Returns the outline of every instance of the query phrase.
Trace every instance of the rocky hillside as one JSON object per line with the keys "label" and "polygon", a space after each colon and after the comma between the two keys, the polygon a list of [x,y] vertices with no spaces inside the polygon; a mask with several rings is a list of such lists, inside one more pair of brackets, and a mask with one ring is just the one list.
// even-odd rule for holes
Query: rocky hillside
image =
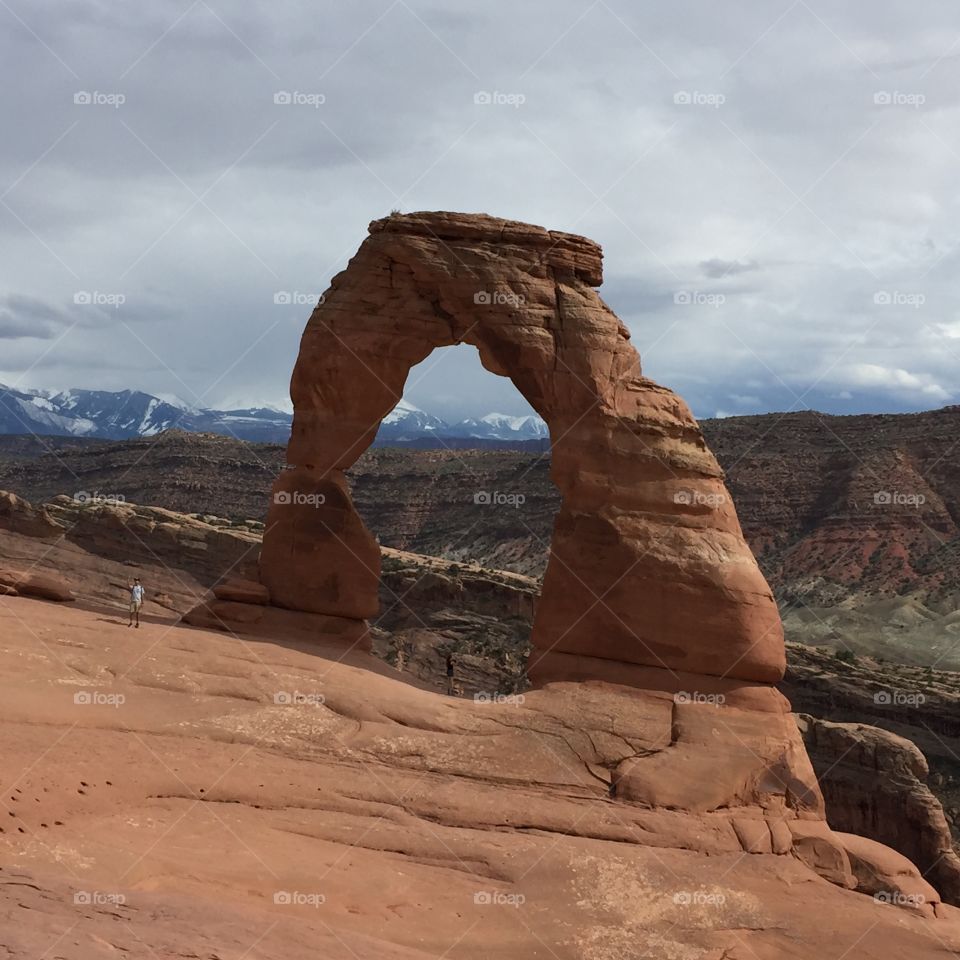
{"label": "rocky hillside", "polygon": [[[826,605],[853,593],[888,594],[920,590],[929,598],[949,597],[960,585],[956,564],[960,514],[960,406],[919,414],[838,417],[806,412],[702,421],[707,442],[724,467],[746,535],[774,584],[786,596]],[[498,542],[514,541],[527,526],[525,555],[544,554],[557,495],[548,477],[548,457],[538,453],[486,450],[417,451],[382,447],[368,452],[353,470],[356,498],[366,518],[385,543],[426,553],[466,551],[481,561],[498,548],[484,535],[495,527]],[[77,488],[108,490],[139,502],[151,502],[177,509],[209,509],[224,515],[262,515],[269,486],[285,454],[282,445],[245,443],[218,436],[171,431],[150,439],[111,443],[44,438],[0,437],[0,485],[33,499],[45,499]],[[511,495],[510,509],[482,512],[484,530],[479,530],[471,506],[475,493]],[[186,492],[202,501],[179,502]]]}
{"label": "rocky hillside", "polygon": [[408,451],[387,448],[368,451],[349,472],[358,511],[384,545],[457,560],[476,560],[488,566],[534,575],[543,574],[558,502],[558,494],[549,477],[550,456],[497,451],[460,450]]}
{"label": "rocky hillside", "polygon": [[102,445],[102,441],[64,436],[48,436],[31,434],[5,435],[0,434],[0,463],[9,466],[16,462],[34,459],[45,454],[81,449],[82,447],[91,445],[95,446]]}
{"label": "rocky hillside", "polygon": [[272,481],[283,465],[284,449],[281,445],[252,444],[212,434],[193,434],[174,429],[148,439],[112,442],[41,437],[35,438],[0,438],[0,488],[9,490],[37,503],[63,495],[91,501],[104,500],[159,506],[184,513],[199,512],[238,519],[263,518]]}
{"label": "rocky hillside", "polygon": [[960,527],[960,406],[920,414],[836,417],[807,413],[734,418],[704,422],[705,436],[727,473],[745,533],[781,596],[826,605],[846,599],[851,594],[885,596],[919,592],[926,600],[955,602],[960,586]]}
{"label": "rocky hillside", "polygon": [[[472,559],[494,567],[535,574],[542,573],[558,496],[549,478],[549,455],[492,450],[406,450],[378,448],[368,451],[350,473],[355,497],[366,522],[386,546],[462,561]],[[8,489],[30,500],[42,502],[62,494],[154,505],[182,512],[209,513],[241,520],[264,517],[274,479],[285,464],[284,446],[248,443],[215,435],[169,431],[153,439],[115,442],[67,441],[54,450],[43,450],[49,439],[0,438],[0,480],[0,489]]]}

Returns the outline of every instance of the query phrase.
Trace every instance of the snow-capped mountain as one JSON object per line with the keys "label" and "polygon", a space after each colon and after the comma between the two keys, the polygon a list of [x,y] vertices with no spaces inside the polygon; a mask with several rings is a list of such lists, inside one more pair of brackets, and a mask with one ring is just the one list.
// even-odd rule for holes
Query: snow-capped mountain
{"label": "snow-capped mountain", "polygon": [[188,426],[181,423],[180,428],[215,433],[255,442],[279,442],[286,443],[289,438],[292,421],[292,414],[271,406],[223,410],[202,410],[192,421],[198,426]]}
{"label": "snow-capped mountain", "polygon": [[[112,391],[72,389],[58,392],[9,388],[0,384],[0,434],[28,434],[69,436],[116,440],[152,436],[174,427],[191,432],[211,432],[250,441],[285,443],[290,436],[292,414],[272,407],[221,410],[194,406],[174,396],[157,396],[134,390]],[[543,420],[534,415],[516,416],[494,413],[475,419],[466,419],[453,425],[403,399],[383,420],[375,441],[377,445],[414,444],[430,441],[441,447],[448,439],[463,447],[464,441],[515,442],[546,439],[549,433]]]}
{"label": "snow-capped mountain", "polygon": [[39,391],[22,391],[0,385],[0,433],[9,434],[67,435],[80,436],[96,435],[96,424],[89,420],[61,410],[59,406],[51,400],[49,395]]}
{"label": "snow-capped mountain", "polygon": [[186,417],[198,412],[181,402],[172,403],[139,391],[128,390],[117,392],[78,390],[70,390],[50,396],[49,403],[55,406],[61,415],[73,417],[82,424],[92,424],[94,429],[81,435],[103,436],[116,439],[138,436],[151,436],[177,425]]}
{"label": "snow-capped mountain", "polygon": [[62,435],[116,440],[152,436],[169,429],[177,428],[192,432],[213,432],[248,440],[285,442],[289,435],[292,418],[290,414],[270,408],[256,408],[224,411],[196,407],[176,397],[158,397],[139,391],[126,390],[117,392],[75,389],[58,392],[13,389],[0,384],[0,434]]}
{"label": "snow-capped mountain", "polygon": [[443,440],[477,439],[499,441],[520,441],[545,439],[549,435],[546,423],[536,415],[513,416],[497,413],[488,414],[480,418],[469,418],[452,425],[402,399],[383,420],[376,439],[376,444],[406,443],[428,439],[436,439],[439,445]]}
{"label": "snow-capped mountain", "polygon": [[448,426],[443,420],[420,409],[402,398],[397,405],[383,420],[377,435],[377,443],[393,441],[411,441],[427,436],[443,436]]}
{"label": "snow-capped mountain", "polygon": [[546,423],[537,415],[513,416],[497,413],[492,413],[478,419],[468,419],[461,421],[450,429],[452,435],[476,438],[505,440],[510,439],[522,440],[547,438],[549,433]]}

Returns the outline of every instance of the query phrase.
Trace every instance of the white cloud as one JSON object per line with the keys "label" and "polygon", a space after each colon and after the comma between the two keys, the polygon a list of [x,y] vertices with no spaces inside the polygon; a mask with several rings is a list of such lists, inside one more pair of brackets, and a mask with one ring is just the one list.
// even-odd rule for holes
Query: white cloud
{"label": "white cloud", "polygon": [[932,400],[944,402],[951,399],[951,393],[936,382],[927,374],[915,374],[901,368],[885,367],[873,364],[856,364],[845,368],[846,380],[858,386],[875,389],[880,388],[911,394],[919,394]]}
{"label": "white cloud", "polygon": [[956,321],[948,324],[938,324],[939,328],[945,336],[951,339],[960,339],[960,321]]}

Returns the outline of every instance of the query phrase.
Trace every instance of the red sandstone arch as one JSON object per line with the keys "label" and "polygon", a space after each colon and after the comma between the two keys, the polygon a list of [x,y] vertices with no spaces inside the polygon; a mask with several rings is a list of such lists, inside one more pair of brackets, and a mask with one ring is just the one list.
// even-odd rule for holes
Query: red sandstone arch
{"label": "red sandstone arch", "polygon": [[639,665],[766,682],[779,680],[785,667],[782,629],[775,601],[742,535],[722,474],[687,406],[677,395],[643,377],[628,331],[594,291],[602,283],[601,248],[585,238],[480,215],[420,213],[378,220],[345,271],[337,275],[307,324],[290,386],[295,412],[287,469],[276,481],[261,558],[261,576],[277,606],[355,619],[376,614],[380,551],[352,504],[344,473],[372,442],[381,420],[399,402],[409,370],[437,348],[464,342],[475,345],[486,369],[509,378],[550,427],[553,479],[562,496],[533,634],[532,675],[625,677]]}

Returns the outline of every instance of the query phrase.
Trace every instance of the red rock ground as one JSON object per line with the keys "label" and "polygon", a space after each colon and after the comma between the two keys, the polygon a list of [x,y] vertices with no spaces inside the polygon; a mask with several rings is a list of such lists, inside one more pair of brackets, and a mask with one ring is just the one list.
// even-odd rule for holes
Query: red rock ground
{"label": "red rock ground", "polygon": [[[960,948],[960,912],[940,905],[941,920],[927,919],[826,882],[793,857],[731,851],[726,813],[657,809],[612,798],[597,756],[657,754],[659,698],[602,684],[559,684],[500,705],[452,699],[411,684],[371,657],[322,646],[285,646],[152,621],[136,632],[111,614],[19,598],[0,598],[0,820],[0,956],[17,958],[194,957],[248,960],[309,957],[356,958],[663,958],[725,960],[916,958],[953,956]],[[659,787],[680,794],[685,744],[671,744],[681,765]],[[746,743],[762,752],[765,732],[758,728]]]}

